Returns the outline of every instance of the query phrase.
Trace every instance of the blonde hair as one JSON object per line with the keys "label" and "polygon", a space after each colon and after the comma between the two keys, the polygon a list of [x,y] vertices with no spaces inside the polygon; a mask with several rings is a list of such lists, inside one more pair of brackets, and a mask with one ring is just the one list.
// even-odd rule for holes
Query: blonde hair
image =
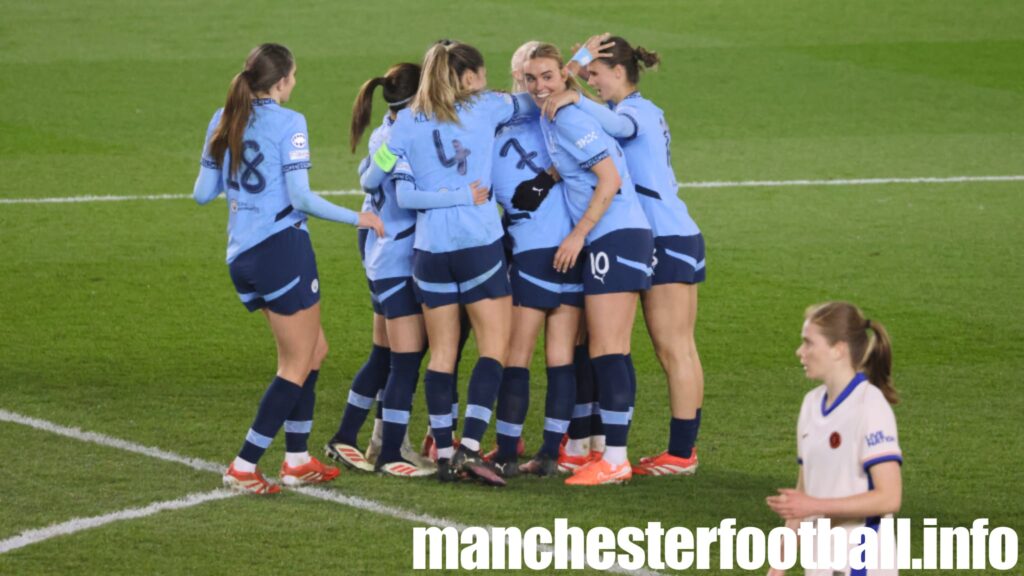
{"label": "blonde hair", "polygon": [[541,44],[539,41],[531,40],[521,45],[514,53],[511,59],[512,92],[522,92],[526,91],[525,81],[522,75],[522,71],[525,64],[530,58],[530,53],[534,50]]}
{"label": "blonde hair", "polygon": [[461,77],[465,71],[479,71],[484,65],[483,57],[477,49],[469,45],[449,40],[443,40],[434,44],[427,52],[423,61],[420,84],[411,106],[412,111],[445,122],[459,123],[455,104],[468,101],[479,92],[473,90],[466,90],[461,83]]}

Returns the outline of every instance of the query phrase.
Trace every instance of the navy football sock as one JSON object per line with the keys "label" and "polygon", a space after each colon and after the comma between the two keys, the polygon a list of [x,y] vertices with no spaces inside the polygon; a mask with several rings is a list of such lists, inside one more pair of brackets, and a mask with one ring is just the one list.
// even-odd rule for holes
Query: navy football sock
{"label": "navy football sock", "polygon": [[530,374],[528,368],[518,367],[506,367],[503,372],[502,380],[499,391],[496,412],[496,427],[499,458],[505,461],[511,460],[517,456],[517,447],[522,431],[529,405],[529,384]]}
{"label": "navy football sock", "polygon": [[478,444],[482,438],[489,424],[497,394],[502,379],[503,369],[501,364],[493,358],[481,357],[474,368],[470,380],[467,393],[467,404],[465,421],[463,425],[463,441],[469,440]]}
{"label": "navy football sock", "polygon": [[440,450],[453,447],[452,434],[451,396],[452,382],[455,378],[454,374],[442,373],[427,369],[424,378],[424,384],[431,431],[436,447]]}
{"label": "navy football sock", "polygon": [[628,437],[628,424],[630,393],[631,386],[629,380],[628,367],[624,354],[611,354],[591,359],[594,366],[594,372],[599,384],[600,393],[599,400],[601,408],[601,415],[607,447],[626,447]]}
{"label": "navy football sock", "polygon": [[574,357],[574,367],[576,387],[575,396],[575,403],[568,432],[570,439],[577,440],[585,439],[591,437],[591,415],[593,411],[594,394],[594,385],[591,364],[586,345],[576,346]]}
{"label": "navy football sock", "polygon": [[545,406],[545,417],[542,452],[554,459],[558,458],[561,439],[568,429],[574,412],[576,391],[575,374],[575,367],[570,365],[555,367],[548,367],[547,372],[548,385]]}
{"label": "navy football sock", "polygon": [[286,451],[290,453],[300,453],[308,451],[308,440],[312,428],[316,397],[315,391],[319,370],[313,370],[309,374],[302,387],[302,394],[284,423]]}
{"label": "navy football sock", "polygon": [[419,376],[419,370],[423,354],[419,352],[409,353],[391,353],[391,368],[388,382],[383,394],[383,419],[382,446],[378,461],[378,465],[401,460],[401,447],[407,428],[413,401],[413,391]]}
{"label": "navy football sock", "polygon": [[292,411],[302,395],[302,388],[296,384],[276,376],[267,389],[260,402],[257,413],[252,425],[247,434],[246,439],[238,455],[242,459],[253,464],[257,463],[271,443],[287,417]]}
{"label": "navy football sock", "polygon": [[366,419],[379,391],[386,385],[390,368],[390,349],[374,345],[369,358],[354,378],[348,397],[348,401],[338,429],[331,441],[338,442],[356,446],[359,432]]}

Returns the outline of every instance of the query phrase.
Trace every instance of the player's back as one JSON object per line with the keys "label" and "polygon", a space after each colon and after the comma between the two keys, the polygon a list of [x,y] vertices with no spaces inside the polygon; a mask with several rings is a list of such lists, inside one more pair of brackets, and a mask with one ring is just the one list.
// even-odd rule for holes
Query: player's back
{"label": "player's back", "polygon": [[[292,208],[285,181],[286,171],[310,168],[310,160],[306,122],[301,114],[281,107],[272,99],[253,99],[253,111],[243,136],[241,161],[235,174],[230,174],[231,154],[229,149],[220,163],[229,208],[228,231],[228,261],[274,234],[296,223],[306,221],[306,215]],[[223,111],[219,110],[215,116],[215,122]]]}
{"label": "player's back", "polygon": [[[407,109],[400,112],[387,145],[395,154],[404,158],[418,190],[431,191],[468,190],[472,182],[479,182],[479,186],[490,187],[492,159],[496,127],[512,117],[516,109],[510,96],[487,91],[456,107],[460,122],[442,122]],[[490,244],[501,237],[502,229],[493,194],[491,199],[481,205],[463,205],[418,211],[415,248],[438,253]]]}
{"label": "player's back", "polygon": [[548,168],[551,163],[538,120],[533,118],[519,118],[501,126],[497,134],[494,150],[492,189],[495,197],[504,210],[514,253],[543,248],[558,246],[571,231],[572,225],[564,195],[563,183],[556,184],[538,208],[531,212],[521,211],[512,206],[512,198],[519,183],[531,179]]}
{"label": "player's back", "polygon": [[618,103],[614,111],[632,119],[636,127],[636,134],[632,137],[619,140],[625,154],[630,173],[640,201],[655,236],[691,236],[700,233],[699,229],[689,214],[685,203],[678,195],[678,185],[671,161],[671,135],[663,111],[652,102],[641,96],[639,92],[634,92]]}

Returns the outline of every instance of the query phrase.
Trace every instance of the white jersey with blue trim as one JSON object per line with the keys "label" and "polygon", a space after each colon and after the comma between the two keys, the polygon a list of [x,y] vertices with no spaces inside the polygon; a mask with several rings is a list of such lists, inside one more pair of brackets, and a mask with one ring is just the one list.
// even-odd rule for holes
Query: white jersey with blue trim
{"label": "white jersey with blue trim", "polygon": [[[368,230],[363,263],[369,280],[412,276],[413,243],[416,221],[416,211],[401,208],[397,202],[395,180],[389,176],[375,190],[369,191],[363,205],[363,211],[371,211],[381,217],[386,235],[380,239],[372,228]],[[369,159],[387,139],[394,123],[389,114],[385,114],[382,124],[374,130],[369,139]]]}
{"label": "white jersey with blue trim", "polygon": [[[902,457],[893,410],[879,388],[868,382],[864,374],[858,373],[834,401],[827,398],[827,388],[822,384],[805,395],[797,426],[798,461],[801,465],[805,492],[810,496],[818,498],[842,498],[867,492],[873,488],[870,468],[877,464],[892,461],[902,464]],[[880,518],[876,517],[833,522],[833,526],[842,526],[848,530],[866,526],[877,528]],[[859,573],[875,575],[895,573],[891,571],[872,570]],[[831,571],[820,572],[831,576]]]}
{"label": "white jersey with blue trim", "polygon": [[572,224],[565,199],[563,182],[556,184],[538,208],[532,212],[518,210],[512,206],[512,198],[519,183],[532,179],[551,165],[551,159],[546,148],[538,119],[525,117],[520,117],[499,127],[494,150],[492,189],[495,197],[504,210],[514,253],[559,246],[572,230]]}
{"label": "white jersey with blue trim", "polygon": [[678,184],[671,163],[671,135],[662,110],[637,92],[633,92],[614,107],[615,112],[630,119],[636,128],[632,137],[619,139],[641,204],[651,226],[653,236],[693,236],[701,232],[689,214],[685,202],[678,196]]}
{"label": "white jersey with blue trim", "polygon": [[[407,109],[400,111],[387,143],[390,150],[406,162],[399,162],[403,179],[412,179],[417,190],[445,192],[458,189],[469,190],[471,182],[479,181],[481,186],[490,188],[493,153],[496,127],[511,120],[520,109],[518,101],[510,95],[493,92],[484,92],[456,106],[459,122],[442,122]],[[441,253],[492,244],[504,234],[493,193],[488,201],[479,205],[464,205],[418,210],[414,248],[434,253]]]}
{"label": "white jersey with blue trim", "polygon": [[204,167],[220,170],[229,210],[228,227],[227,263],[231,262],[240,254],[280,231],[299,222],[304,223],[307,218],[305,214],[293,209],[285,182],[285,173],[292,170],[307,170],[311,167],[308,132],[304,115],[282,107],[271,99],[257,99],[252,101],[252,113],[243,137],[242,159],[234,178],[229,175],[231,160],[230,150],[226,151],[223,159],[215,159],[209,156],[209,142],[222,114],[223,108],[216,111],[209,125],[201,163]]}
{"label": "white jersey with blue trim", "polygon": [[604,214],[588,235],[586,241],[588,245],[602,236],[620,229],[651,229],[639,203],[622,150],[616,141],[604,131],[596,120],[574,104],[560,109],[552,122],[545,117],[541,117],[541,126],[547,148],[553,162],[566,186],[565,195],[573,224],[581,220],[589,205],[599,178],[590,169],[605,158],[612,158],[621,180],[621,186]]}

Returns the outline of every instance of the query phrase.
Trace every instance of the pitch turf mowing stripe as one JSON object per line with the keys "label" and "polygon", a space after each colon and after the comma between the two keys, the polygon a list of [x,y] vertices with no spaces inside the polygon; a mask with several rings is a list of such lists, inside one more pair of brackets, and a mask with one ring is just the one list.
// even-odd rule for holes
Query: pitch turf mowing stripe
{"label": "pitch turf mowing stripe", "polygon": [[156,503],[140,508],[131,508],[112,513],[86,518],[77,518],[42,528],[28,530],[8,539],[0,541],[0,554],[2,554],[59,536],[68,535],[120,521],[148,517],[163,511],[187,508],[209,502],[241,495],[242,493],[221,489],[209,492],[192,494],[178,499]]}
{"label": "pitch turf mowing stripe", "polygon": [[[983,182],[1011,182],[1024,181],[1024,175],[989,176],[918,177],[898,178],[823,179],[724,181],[682,182],[677,186],[681,189],[724,188],[819,186],[876,186],[898,184],[933,184]],[[0,204],[45,204],[76,203],[169,200],[190,199],[191,194],[162,194],[158,195],[108,195],[104,196],[96,195],[38,198],[0,198]],[[316,191],[321,196],[362,196],[364,192],[357,190]]]}
{"label": "pitch turf mowing stripe", "polygon": [[[153,504],[142,508],[135,508],[91,518],[76,519],[44,528],[27,531],[7,540],[0,541],[0,554],[60,535],[69,534],[117,521],[149,516],[163,510],[179,509],[239,494],[221,489],[211,492],[191,495],[181,499]],[[223,473],[224,466],[213,462],[183,456],[167,451],[108,436],[58,424],[0,409],[0,420],[23,425],[86,442],[94,443],[185,465],[198,470]],[[343,495],[333,491],[312,487],[298,487],[293,491],[314,498],[411,522],[444,528],[453,527],[461,531],[469,526],[445,519],[423,514],[419,514],[360,497]],[[657,571],[625,570],[617,565],[610,568],[610,572],[625,574],[658,575]],[[550,547],[540,546],[543,550],[553,551]]]}

